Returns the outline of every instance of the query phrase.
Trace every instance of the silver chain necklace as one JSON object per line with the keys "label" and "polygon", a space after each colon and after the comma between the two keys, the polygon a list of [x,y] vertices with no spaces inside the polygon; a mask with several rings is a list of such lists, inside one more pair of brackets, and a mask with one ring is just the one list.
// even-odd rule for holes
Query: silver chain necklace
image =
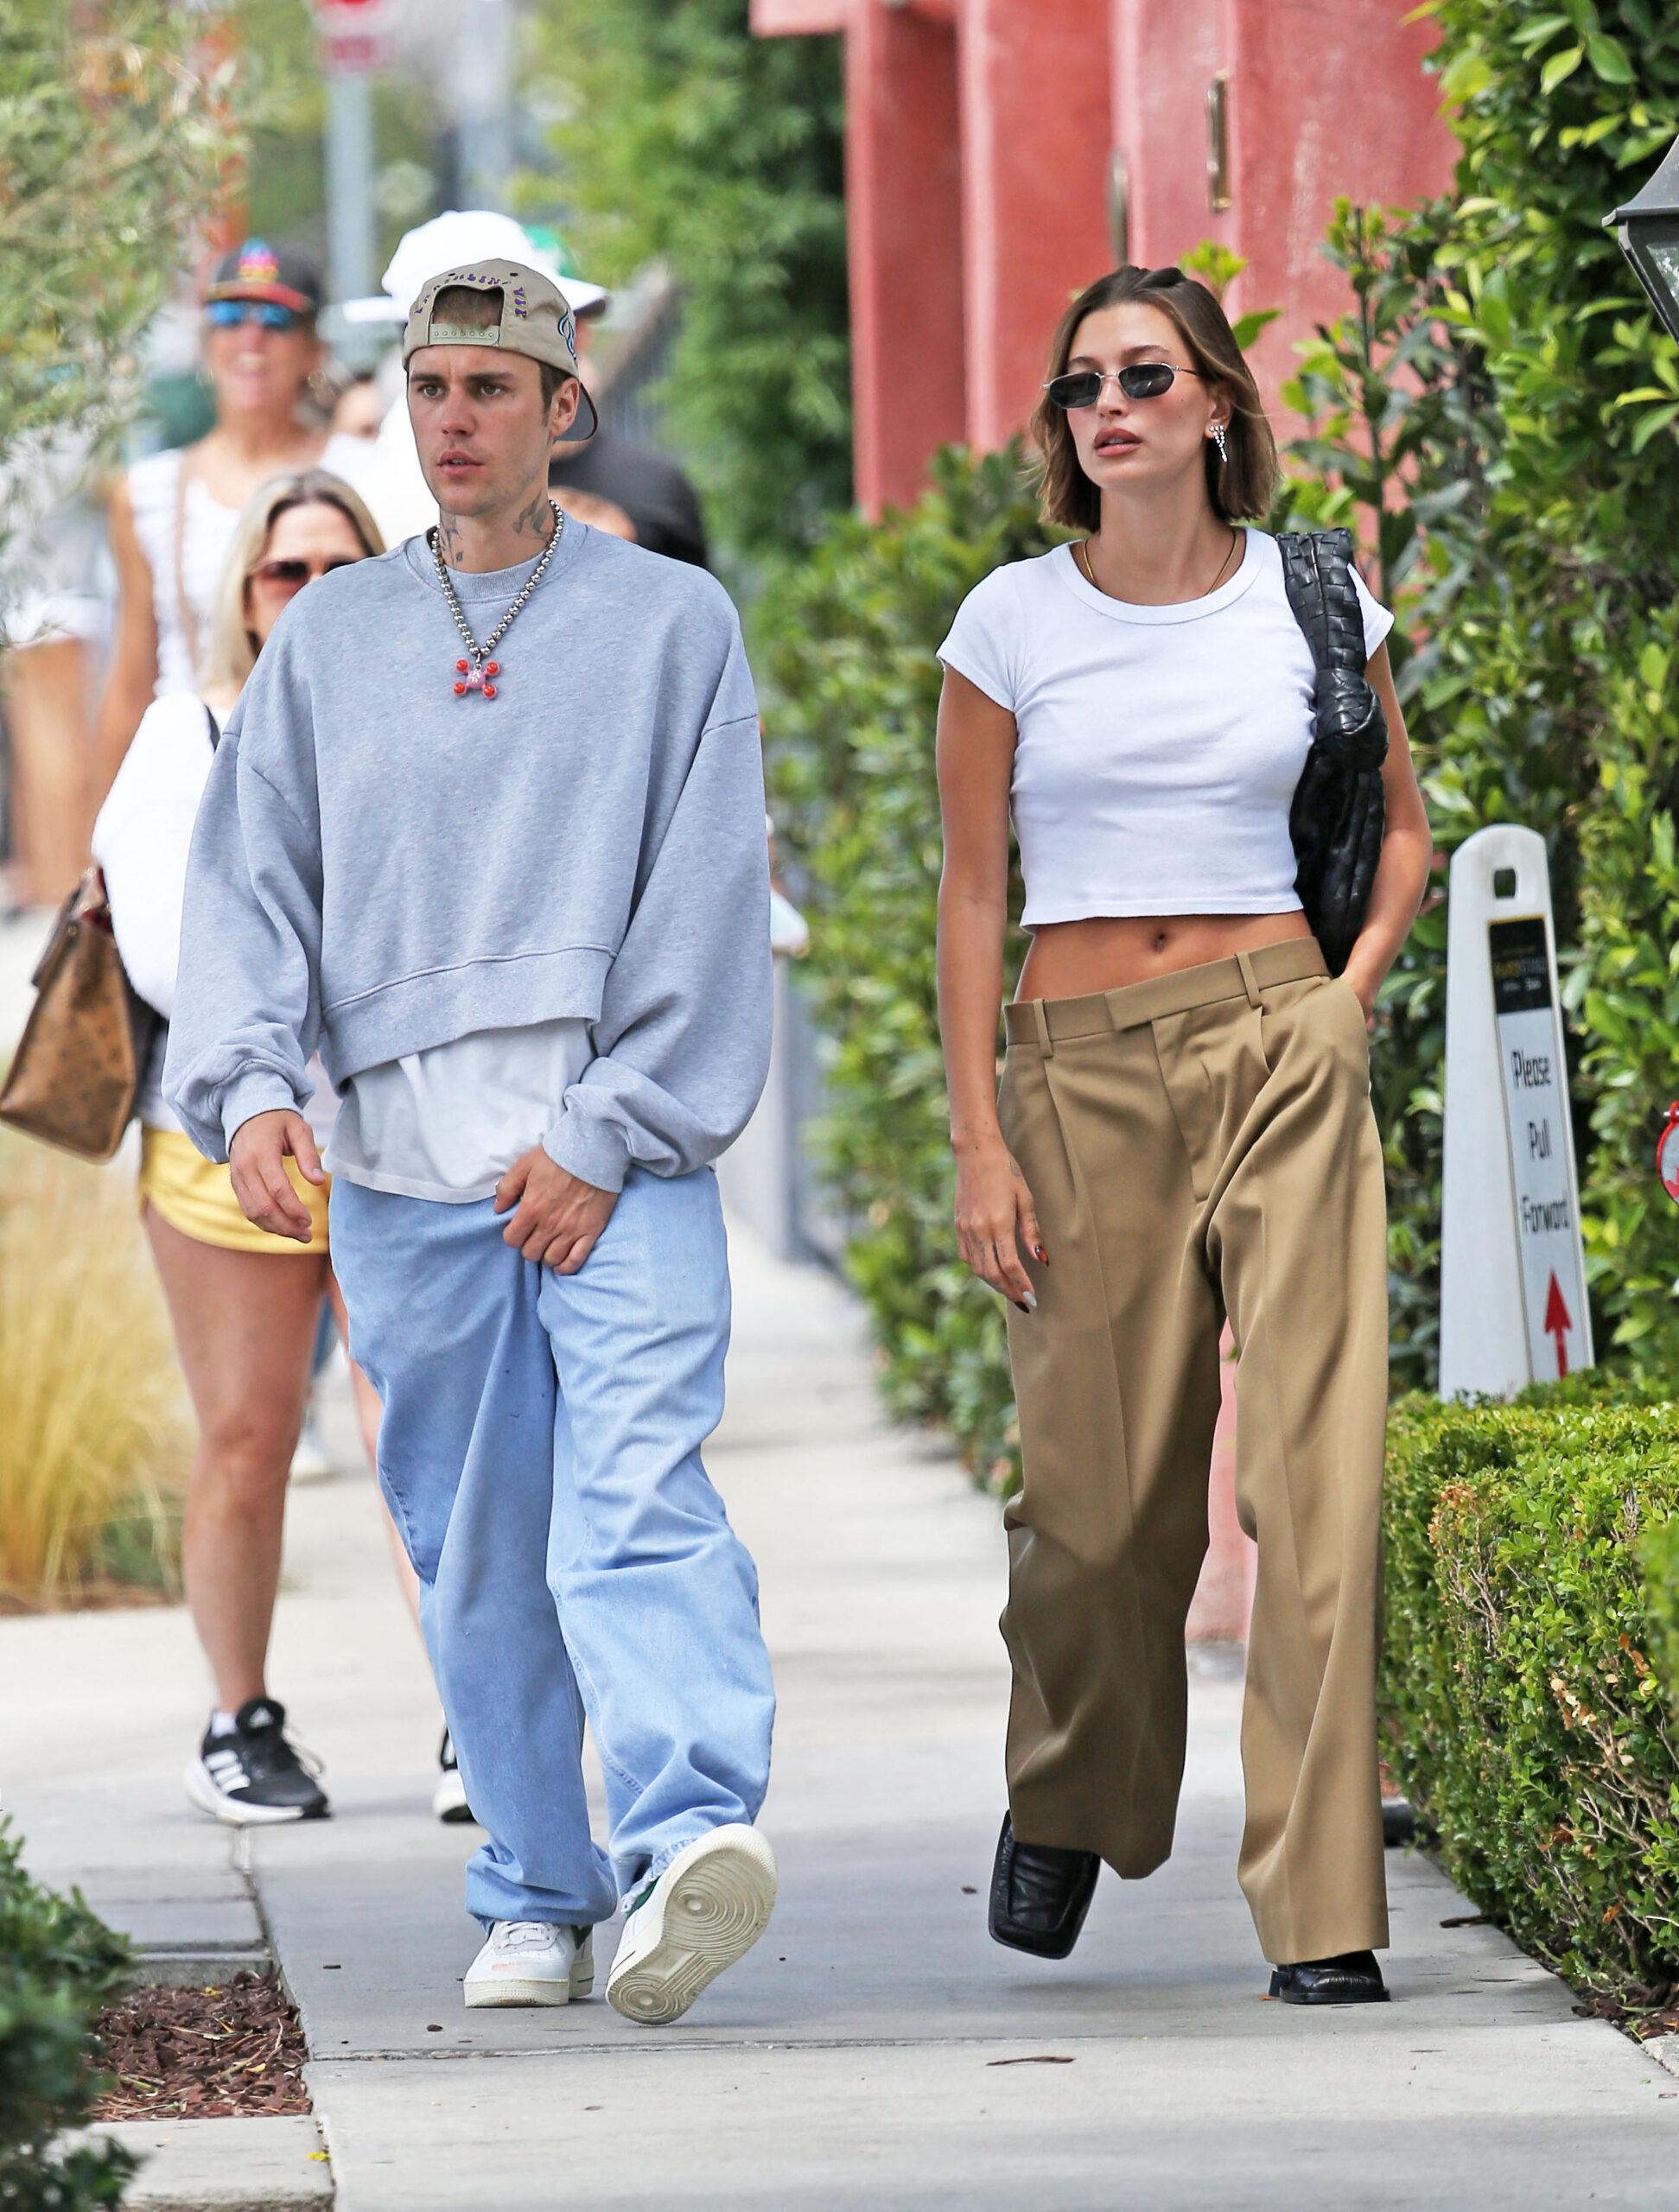
{"label": "silver chain necklace", "polygon": [[435,526],[427,533],[441,586],[468,656],[456,660],[453,690],[458,697],[477,691],[488,700],[497,696],[496,677],[501,674],[500,664],[489,658],[537,588],[560,541],[564,524],[563,511],[550,499],[556,526],[532,572],[501,619],[480,646],[467,623],[443,557],[439,531]]}

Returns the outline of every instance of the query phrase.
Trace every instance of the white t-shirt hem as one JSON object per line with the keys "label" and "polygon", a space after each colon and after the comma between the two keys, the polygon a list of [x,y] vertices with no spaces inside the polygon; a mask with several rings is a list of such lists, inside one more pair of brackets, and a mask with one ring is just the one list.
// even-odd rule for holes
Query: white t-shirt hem
{"label": "white t-shirt hem", "polygon": [[1237,916],[1260,918],[1303,912],[1302,903],[1292,887],[1286,896],[1261,893],[1251,898],[1208,896],[1192,905],[1162,906],[1157,903],[1118,902],[1107,894],[1065,897],[1053,901],[1053,911],[1042,911],[1043,903],[1027,906],[1021,925],[1029,929],[1059,923],[1097,919],[1161,918]]}
{"label": "white t-shirt hem", "polygon": [[329,1154],[323,1159],[323,1165],[334,1178],[384,1193],[440,1204],[460,1205],[479,1203],[494,1197],[500,1177],[465,1187],[452,1186],[385,1173],[358,1165],[353,1168],[334,1163]]}

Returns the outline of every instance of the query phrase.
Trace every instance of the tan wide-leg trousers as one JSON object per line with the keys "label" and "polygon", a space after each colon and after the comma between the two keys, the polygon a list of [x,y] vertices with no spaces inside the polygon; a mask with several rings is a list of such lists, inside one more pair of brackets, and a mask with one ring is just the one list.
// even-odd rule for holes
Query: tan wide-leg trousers
{"label": "tan wide-leg trousers", "polygon": [[1024,1458],[1024,1488],[1008,1510],[1011,1586],[1002,1624],[1014,1676],[1006,1757],[1012,1821],[1023,1840],[1097,1851],[1124,1877],[1145,1876],[1169,1855],[1184,1764],[1186,1694],[1183,1629],[1207,1541],[1208,1470],[1219,1400],[1219,1336],[1228,1315],[1237,1349],[1237,1497],[1241,1522],[1258,1547],[1242,1738],[1248,1811],[1238,1872],[1266,1957],[1282,1963],[1384,1945],[1388,1936],[1374,1714],[1387,1351],[1384,1189],[1361,1007],[1307,938],[1087,998],[1009,1006],[1002,1129],[1033,1197],[1051,1264],[1028,1260],[1040,1305],[1008,1319]]}

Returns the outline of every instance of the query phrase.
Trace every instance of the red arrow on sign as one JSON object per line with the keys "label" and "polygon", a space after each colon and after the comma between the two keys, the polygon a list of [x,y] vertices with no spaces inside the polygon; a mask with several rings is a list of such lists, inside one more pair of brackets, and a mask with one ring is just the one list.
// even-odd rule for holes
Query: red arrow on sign
{"label": "red arrow on sign", "polygon": [[1553,1336],[1555,1341],[1558,1377],[1565,1377],[1568,1372],[1567,1357],[1567,1336],[1573,1325],[1555,1270],[1550,1274],[1546,1306],[1542,1324],[1543,1332]]}

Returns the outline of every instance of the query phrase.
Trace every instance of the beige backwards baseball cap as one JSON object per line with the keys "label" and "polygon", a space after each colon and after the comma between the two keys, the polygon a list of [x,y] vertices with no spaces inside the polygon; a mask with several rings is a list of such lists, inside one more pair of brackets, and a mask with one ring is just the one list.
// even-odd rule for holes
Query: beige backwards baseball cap
{"label": "beige backwards baseball cap", "polygon": [[[444,270],[424,283],[409,311],[401,349],[404,367],[416,351],[425,346],[453,344],[496,346],[547,364],[577,380],[580,395],[578,423],[587,422],[587,429],[574,428],[567,435],[587,438],[598,428],[598,416],[581,378],[576,351],[575,314],[565,296],[551,278],[526,264],[492,257]],[[439,295],[458,287],[500,296],[499,321],[467,323],[436,318],[433,311]]]}

